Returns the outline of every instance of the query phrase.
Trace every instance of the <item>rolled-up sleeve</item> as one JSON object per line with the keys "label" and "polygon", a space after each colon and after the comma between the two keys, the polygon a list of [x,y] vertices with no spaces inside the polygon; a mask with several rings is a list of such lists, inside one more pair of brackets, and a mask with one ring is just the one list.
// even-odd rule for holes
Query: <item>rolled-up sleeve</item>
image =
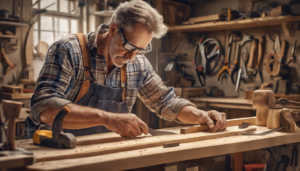
{"label": "rolled-up sleeve", "polygon": [[169,121],[175,121],[173,120],[179,121],[176,119],[180,112],[183,107],[188,106],[197,106],[188,100],[181,98],[177,96],[176,95],[173,87],[166,87],[163,83],[160,77],[154,72],[153,68],[147,59],[148,58],[144,58],[144,80],[138,94],[139,97],[150,111],[155,112],[159,117]]}
{"label": "rolled-up sleeve", "polygon": [[72,77],[72,66],[70,60],[70,54],[68,50],[64,44],[54,43],[49,49],[39,76],[36,83],[35,91],[31,99],[31,113],[33,118],[40,123],[40,113],[49,108],[61,108],[72,101],[67,100],[66,96],[70,91],[74,82],[74,77]]}

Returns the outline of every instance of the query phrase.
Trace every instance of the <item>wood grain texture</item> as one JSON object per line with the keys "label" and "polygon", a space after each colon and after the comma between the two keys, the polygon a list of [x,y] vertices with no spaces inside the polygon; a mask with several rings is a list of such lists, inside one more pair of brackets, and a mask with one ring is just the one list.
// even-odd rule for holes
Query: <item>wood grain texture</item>
{"label": "wood grain texture", "polygon": [[280,112],[283,110],[281,109],[269,109],[268,113],[267,128],[270,129],[274,129],[280,127]]}
{"label": "wood grain texture", "polygon": [[[38,162],[25,168],[28,170],[41,170],[62,171],[60,170],[69,171],[79,171],[84,170],[95,171],[100,169],[103,170],[108,170],[112,171],[119,170],[125,170],[150,166],[181,161],[189,160],[208,157],[234,153],[258,149],[290,143],[300,142],[300,132],[298,130],[292,133],[282,132],[276,132],[262,136],[232,136],[224,138],[219,138],[211,140],[206,140],[198,142],[185,143],[181,143],[180,146],[171,148],[164,148],[161,146],[152,147],[120,152],[72,159],[59,160],[42,162]],[[268,130],[266,127],[250,126],[257,128],[257,132],[264,132]],[[37,148],[31,150],[35,153],[44,150],[49,152],[49,148]],[[238,129],[237,127],[228,127],[228,131],[234,131]],[[206,133],[201,132],[196,134],[201,134],[205,136]],[[65,153],[60,149],[57,153]],[[104,146],[104,144],[99,144],[99,146]],[[100,137],[104,135],[97,135]],[[176,129],[179,130],[180,126]]]}
{"label": "wood grain texture", "polygon": [[282,110],[280,113],[280,125],[284,127],[284,131],[289,132],[294,132],[295,130],[295,122],[291,114],[291,111],[289,110]]}
{"label": "wood grain texture", "polygon": [[[244,122],[247,123],[251,123],[251,125],[255,125],[256,121],[256,117],[247,117],[249,118],[245,118],[231,119],[227,120],[227,126],[236,126],[240,125]],[[207,125],[199,125],[191,127],[187,128],[184,128],[180,129],[181,134],[186,134],[191,133],[204,131],[208,131],[210,130]]]}
{"label": "wood grain texture", "polygon": [[159,146],[163,146],[163,144],[170,143],[188,143],[197,141],[201,141],[210,139],[219,138],[238,135],[244,132],[254,131],[257,129],[252,127],[251,128],[243,129],[227,130],[220,132],[212,133],[208,132],[204,133],[184,134],[159,136],[151,136],[132,138],[125,140],[98,144],[84,145],[79,145],[73,149],[60,149],[50,148],[28,144],[18,144],[18,147],[24,148],[30,151],[34,152],[34,155],[37,162],[48,161],[62,159],[76,158],[93,156],[119,152],[140,149]]}

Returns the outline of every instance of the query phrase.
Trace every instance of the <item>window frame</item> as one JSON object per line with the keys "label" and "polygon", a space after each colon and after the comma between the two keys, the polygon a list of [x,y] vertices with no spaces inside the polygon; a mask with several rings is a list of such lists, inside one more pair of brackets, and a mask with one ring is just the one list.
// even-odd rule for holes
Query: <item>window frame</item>
{"label": "window frame", "polygon": [[[37,29],[33,29],[34,33],[36,30],[38,33],[38,41],[36,42],[40,42],[41,40],[41,33],[42,31],[49,32],[53,34],[53,38],[54,42],[53,43],[58,40],[59,40],[58,37],[59,33],[67,33],[65,32],[61,32],[59,29],[60,29],[59,24],[59,19],[68,19],[69,31],[67,34],[71,34],[71,20],[77,20],[77,30],[78,32],[82,32],[83,28],[84,27],[79,24],[82,20],[83,21],[82,15],[79,14],[83,12],[82,11],[78,6],[77,13],[73,14],[71,14],[71,3],[72,2],[68,1],[68,13],[64,12],[59,12],[60,8],[60,0],[56,0],[57,10],[57,11],[50,10],[46,12],[39,15],[37,21]],[[41,16],[47,16],[52,17],[52,21],[53,27],[52,31],[46,30],[42,30],[41,27]],[[41,5],[39,1],[37,4],[37,7],[39,8],[33,8],[34,11],[36,11],[40,10]],[[54,18],[57,18],[58,20],[56,24],[58,25],[56,26],[55,24],[55,22]],[[34,48],[34,55],[36,56],[37,54]],[[59,30],[55,30],[55,28],[56,28]],[[48,45],[51,46],[51,44]]]}

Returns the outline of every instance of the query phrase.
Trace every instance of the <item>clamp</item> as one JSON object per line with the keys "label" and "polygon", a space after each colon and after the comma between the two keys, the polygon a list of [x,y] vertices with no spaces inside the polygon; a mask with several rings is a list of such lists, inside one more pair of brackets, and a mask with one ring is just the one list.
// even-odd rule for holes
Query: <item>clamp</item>
{"label": "clamp", "polygon": [[[203,38],[202,37],[199,44],[197,44],[195,51],[195,57],[196,71],[199,81],[202,86],[205,86],[205,80],[206,76],[205,75],[212,73],[212,72],[216,67],[222,53],[222,49],[220,43],[216,40],[217,39],[209,38],[202,42]],[[212,50],[208,55],[206,52],[206,46],[215,45]],[[215,61],[213,65],[211,66],[212,61]],[[198,57],[199,51],[200,49],[200,57]]]}

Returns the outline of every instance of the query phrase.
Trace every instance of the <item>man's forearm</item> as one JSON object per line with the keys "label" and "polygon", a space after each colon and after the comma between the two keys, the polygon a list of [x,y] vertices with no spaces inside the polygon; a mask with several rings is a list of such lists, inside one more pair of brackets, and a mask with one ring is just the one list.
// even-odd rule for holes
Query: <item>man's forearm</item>
{"label": "man's forearm", "polygon": [[[68,129],[79,129],[91,127],[96,126],[103,125],[105,126],[108,122],[109,119],[106,112],[98,109],[85,106],[83,106],[77,105],[73,103],[70,103],[66,105],[70,110],[72,112],[66,116],[63,123],[63,128]],[[40,118],[41,122],[45,123],[51,126],[54,119],[61,109],[50,108],[40,113]]]}
{"label": "man's forearm", "polygon": [[[189,124],[199,124],[198,115],[199,115],[199,109],[198,109],[193,106],[185,106],[185,108],[184,106],[177,117],[177,119],[181,121],[182,122]],[[205,122],[201,123],[200,124],[205,124]]]}

